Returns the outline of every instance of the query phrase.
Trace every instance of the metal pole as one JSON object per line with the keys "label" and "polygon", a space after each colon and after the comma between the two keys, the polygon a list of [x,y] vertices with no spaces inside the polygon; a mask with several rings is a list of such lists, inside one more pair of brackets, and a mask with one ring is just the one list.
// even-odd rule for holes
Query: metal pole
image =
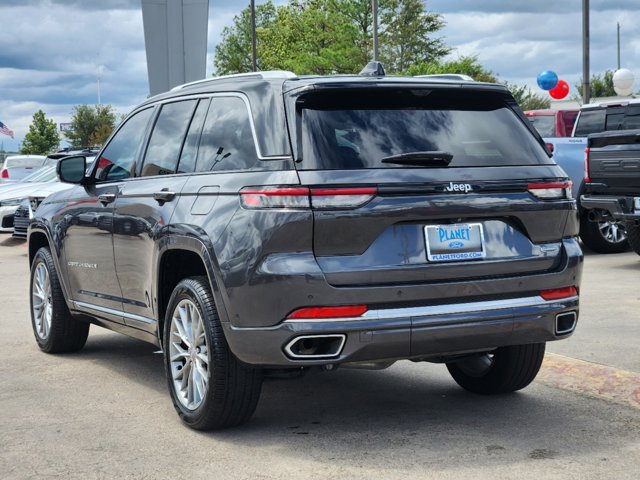
{"label": "metal pole", "polygon": [[583,104],[588,104],[590,101],[590,77],[589,54],[589,46],[590,42],[589,37],[589,0],[582,0],[582,7],[583,13],[582,17],[583,22],[582,29],[583,62]]}
{"label": "metal pole", "polygon": [[251,0],[251,21],[252,43],[252,64],[253,72],[257,72],[257,64],[256,41],[256,27],[255,4],[255,0]]}
{"label": "metal pole", "polygon": [[373,25],[373,60],[378,61],[379,48],[378,41],[378,0],[372,0]]}
{"label": "metal pole", "polygon": [[617,22],[617,67],[618,71],[621,67],[620,54],[620,24],[621,23]]}

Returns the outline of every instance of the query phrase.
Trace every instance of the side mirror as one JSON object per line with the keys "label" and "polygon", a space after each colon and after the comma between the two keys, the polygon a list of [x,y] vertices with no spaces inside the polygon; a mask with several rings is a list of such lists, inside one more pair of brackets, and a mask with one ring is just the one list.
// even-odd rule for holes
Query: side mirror
{"label": "side mirror", "polygon": [[84,183],[86,166],[86,158],[83,156],[73,156],[71,157],[66,157],[59,160],[56,169],[58,177],[62,182],[76,184]]}

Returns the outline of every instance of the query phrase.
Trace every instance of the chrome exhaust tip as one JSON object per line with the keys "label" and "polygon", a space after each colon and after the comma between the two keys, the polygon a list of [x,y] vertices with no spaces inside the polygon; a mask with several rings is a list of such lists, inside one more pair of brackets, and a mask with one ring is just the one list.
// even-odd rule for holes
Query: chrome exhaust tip
{"label": "chrome exhaust tip", "polygon": [[562,335],[566,335],[573,332],[575,329],[577,321],[577,314],[574,310],[570,312],[566,312],[556,315],[555,334],[559,336]]}
{"label": "chrome exhaust tip", "polygon": [[317,359],[334,358],[340,355],[346,341],[346,334],[325,334],[323,335],[311,335],[299,336],[290,341],[284,348],[284,352],[290,357],[296,359]]}

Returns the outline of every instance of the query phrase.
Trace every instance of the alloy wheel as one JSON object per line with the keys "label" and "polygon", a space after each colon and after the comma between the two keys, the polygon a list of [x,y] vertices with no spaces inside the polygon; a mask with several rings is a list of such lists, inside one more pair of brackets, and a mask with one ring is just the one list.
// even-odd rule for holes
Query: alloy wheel
{"label": "alloy wheel", "polygon": [[173,312],[170,329],[169,348],[170,367],[174,390],[179,401],[185,409],[194,410],[201,405],[207,393],[209,378],[209,355],[203,319],[195,303],[189,299],[183,299],[178,303]]}
{"label": "alloy wheel", "polygon": [[49,273],[44,262],[40,262],[36,267],[32,282],[32,310],[35,326],[36,333],[42,341],[47,339],[51,330],[51,326],[53,311],[53,305],[51,285]]}

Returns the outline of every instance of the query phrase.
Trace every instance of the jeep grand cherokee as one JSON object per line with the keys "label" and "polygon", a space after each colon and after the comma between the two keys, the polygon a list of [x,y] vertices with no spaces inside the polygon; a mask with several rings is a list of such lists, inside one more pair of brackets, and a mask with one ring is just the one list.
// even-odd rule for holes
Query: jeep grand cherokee
{"label": "jeep grand cherokee", "polygon": [[176,410],[186,424],[200,430],[239,425],[252,415],[260,394],[263,375],[275,371],[358,366],[381,368],[401,359],[445,363],[456,382],[469,391],[486,394],[510,392],[525,387],[535,378],[543,358],[545,342],[569,337],[577,323],[582,256],[577,240],[578,218],[567,175],[547,156],[541,140],[504,86],[457,80],[371,76],[299,77],[287,72],[267,72],[211,79],[188,84],[146,101],[130,114],[99,153],[91,174],[85,174],[84,157],[63,159],[57,167],[61,180],[77,184],[72,190],[49,196],[39,207],[29,229],[32,323],[37,343],[45,353],[77,351],[86,343],[90,322],[161,346],[169,389]]}

